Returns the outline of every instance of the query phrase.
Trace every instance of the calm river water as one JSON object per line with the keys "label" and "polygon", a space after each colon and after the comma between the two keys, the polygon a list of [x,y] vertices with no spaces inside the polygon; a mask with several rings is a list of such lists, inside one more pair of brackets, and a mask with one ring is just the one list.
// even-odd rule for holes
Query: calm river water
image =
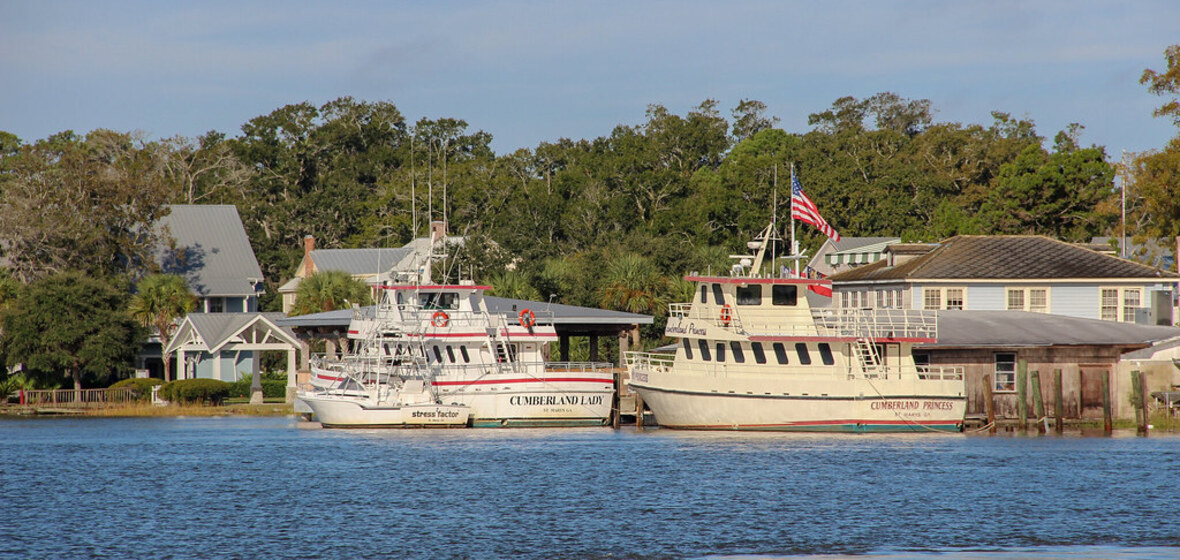
{"label": "calm river water", "polygon": [[335,431],[287,418],[0,419],[0,558],[251,559],[571,559],[788,558],[1075,559],[1180,557],[1180,437],[983,436],[963,435],[814,435],[707,433],[622,429],[398,431]]}

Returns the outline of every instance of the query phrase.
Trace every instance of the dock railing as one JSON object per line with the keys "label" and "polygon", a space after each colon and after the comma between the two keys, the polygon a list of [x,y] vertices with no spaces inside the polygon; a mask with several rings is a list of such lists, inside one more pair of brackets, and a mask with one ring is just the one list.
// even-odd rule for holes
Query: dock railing
{"label": "dock railing", "polygon": [[77,408],[101,408],[111,406],[122,405],[136,401],[137,396],[134,387],[86,389],[21,390],[19,398],[21,406],[36,407]]}
{"label": "dock railing", "polygon": [[937,312],[924,310],[841,308],[812,308],[812,317],[821,336],[849,337],[875,339],[937,339]]}

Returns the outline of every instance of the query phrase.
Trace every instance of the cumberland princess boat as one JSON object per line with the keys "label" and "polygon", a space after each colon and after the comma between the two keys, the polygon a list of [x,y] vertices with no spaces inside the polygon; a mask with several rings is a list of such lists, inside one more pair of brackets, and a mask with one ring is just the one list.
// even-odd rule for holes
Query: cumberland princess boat
{"label": "cumberland princess boat", "polygon": [[665,335],[679,339],[674,356],[629,352],[630,387],[641,396],[661,426],[686,429],[874,432],[879,431],[961,431],[965,413],[965,388],[961,370],[917,368],[910,352],[913,344],[937,340],[936,315],[924,310],[813,308],[808,303],[807,291],[831,294],[830,281],[785,275],[771,277],[758,274],[774,229],[773,222],[752,246],[758,254],[744,257],[728,276],[692,275],[685,279],[697,283],[693,302],[671,305]]}

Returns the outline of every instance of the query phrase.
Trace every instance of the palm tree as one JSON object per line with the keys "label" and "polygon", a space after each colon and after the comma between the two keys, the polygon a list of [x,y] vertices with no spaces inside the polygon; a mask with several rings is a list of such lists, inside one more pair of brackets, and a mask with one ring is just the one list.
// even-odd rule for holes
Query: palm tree
{"label": "palm tree", "polygon": [[196,298],[189,289],[186,281],[181,276],[173,274],[157,274],[145,277],[137,286],[137,292],[131,299],[128,305],[128,311],[134,319],[146,327],[155,329],[159,335],[164,366],[165,382],[171,381],[171,359],[163,351],[169,344],[177,326],[176,319],[185,316],[196,308]]}
{"label": "palm tree", "polygon": [[603,307],[635,313],[662,314],[667,306],[668,281],[646,257],[632,253],[625,253],[607,265],[604,285],[600,292],[600,303]]}
{"label": "palm tree", "polygon": [[363,282],[354,278],[346,272],[337,270],[325,270],[316,272],[301,280],[296,290],[296,301],[289,315],[303,315],[347,308],[350,304],[369,305],[372,301],[369,287]]}
{"label": "palm tree", "polygon": [[527,300],[539,301],[541,297],[540,292],[528,282],[528,278],[524,274],[514,271],[502,271],[494,274],[489,280],[491,288],[490,293],[499,297]]}

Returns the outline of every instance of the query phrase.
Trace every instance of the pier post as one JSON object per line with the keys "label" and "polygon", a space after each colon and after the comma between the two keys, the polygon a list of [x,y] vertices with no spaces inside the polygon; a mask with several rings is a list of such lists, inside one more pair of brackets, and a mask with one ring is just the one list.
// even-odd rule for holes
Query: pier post
{"label": "pier post", "polygon": [[990,434],[996,434],[993,387],[991,375],[984,375],[983,380],[985,399],[985,407]]}
{"label": "pier post", "polygon": [[[1102,385],[1104,431],[1108,434],[1112,432],[1112,418],[1110,388],[1110,374],[1108,369],[1101,377]],[[1132,380],[1133,386],[1137,381],[1136,372],[1132,372]],[[1138,418],[1138,410],[1137,412],[1137,420]]]}
{"label": "pier post", "polygon": [[1017,413],[1021,432],[1027,430],[1028,411],[1027,400],[1027,363],[1025,359],[1020,359],[1017,364],[1016,379],[1017,401]]}
{"label": "pier post", "polygon": [[1064,412],[1063,399],[1062,369],[1054,369],[1053,375],[1054,409],[1056,421],[1055,428],[1056,433],[1062,434],[1064,425],[1063,416]]}
{"label": "pier post", "polygon": [[1044,434],[1047,430],[1047,421],[1042,393],[1039,370],[1035,370],[1031,372],[1032,394],[1035,410],[1038,433]]}
{"label": "pier post", "polygon": [[637,391],[635,394],[635,404],[636,408],[635,412],[636,416],[636,428],[641,431],[643,430],[643,425],[644,417],[643,410],[644,406],[642,397]]}
{"label": "pier post", "polygon": [[611,420],[613,429],[618,430],[621,426],[621,396],[622,384],[621,373],[617,371],[613,373],[614,383],[614,390],[612,398]]}

